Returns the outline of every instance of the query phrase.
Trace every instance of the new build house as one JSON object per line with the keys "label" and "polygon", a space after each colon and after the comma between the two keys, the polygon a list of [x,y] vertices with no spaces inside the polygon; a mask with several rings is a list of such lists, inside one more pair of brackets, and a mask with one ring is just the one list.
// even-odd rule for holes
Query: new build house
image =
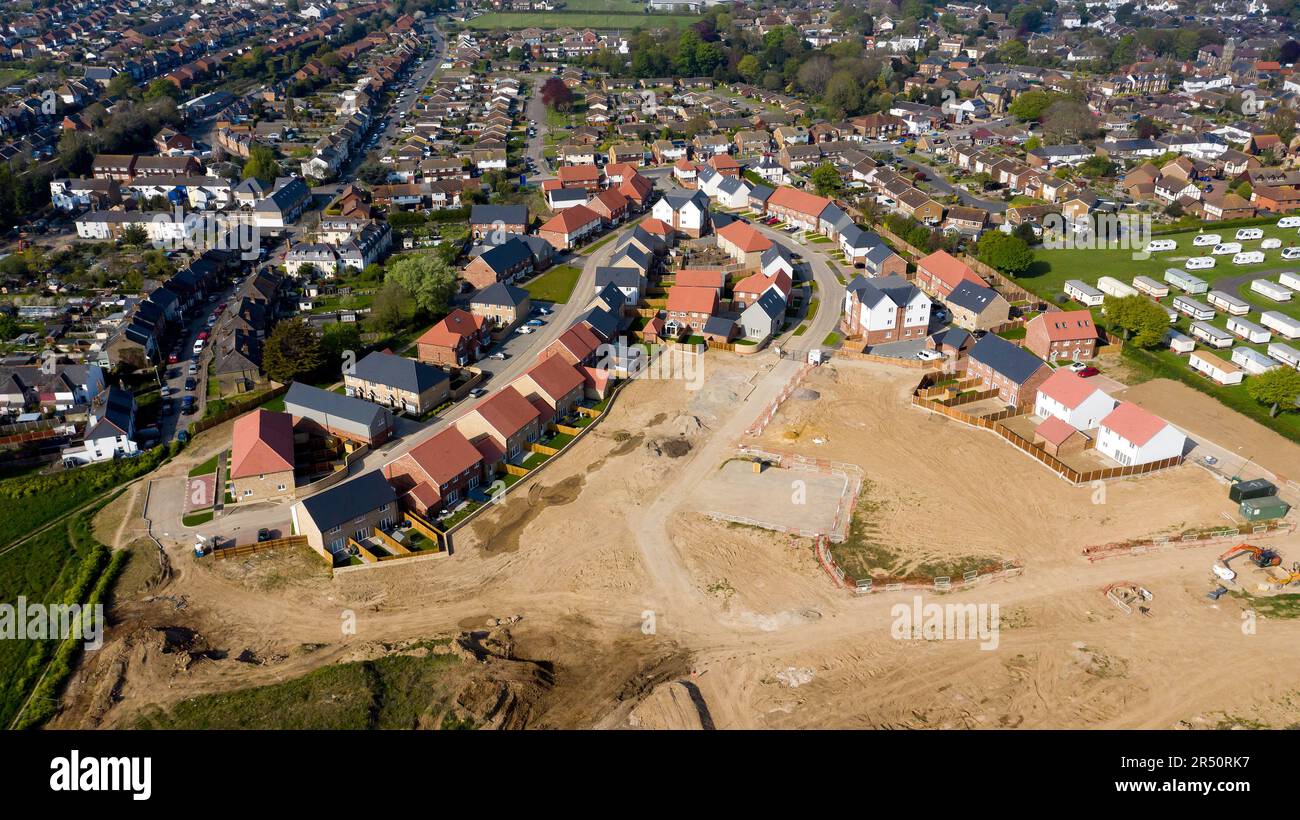
{"label": "new build house", "polygon": [[291,513],[294,532],[307,538],[309,546],[324,555],[340,560],[347,554],[348,540],[362,542],[373,536],[376,529],[387,531],[399,524],[400,518],[395,491],[378,469],[301,500],[292,506]]}
{"label": "new build house", "polygon": [[1185,435],[1171,424],[1135,404],[1126,401],[1121,403],[1100,421],[1096,450],[1124,466],[1139,465],[1182,456],[1187,440]]}
{"label": "new build house", "polygon": [[445,371],[433,365],[382,351],[375,351],[360,360],[344,377],[346,395],[364,399],[372,403],[417,416],[428,412],[448,401],[450,380]]}
{"label": "new build house", "polygon": [[981,379],[987,389],[998,389],[999,399],[1010,405],[1018,406],[1035,401],[1038,389],[1051,373],[1050,368],[1040,359],[1009,341],[993,334],[987,334],[971,348],[968,357],[967,376]]}
{"label": "new build house", "polygon": [[231,494],[236,501],[256,501],[293,496],[295,487],[294,474],[295,461],[293,419],[289,414],[258,409],[236,419],[233,425],[229,472]]}
{"label": "new build house", "polygon": [[841,327],[848,337],[863,339],[868,346],[911,339],[924,339],[927,334],[932,304],[930,298],[917,287],[901,277],[892,275],[871,279],[861,276],[855,277],[846,290]]}

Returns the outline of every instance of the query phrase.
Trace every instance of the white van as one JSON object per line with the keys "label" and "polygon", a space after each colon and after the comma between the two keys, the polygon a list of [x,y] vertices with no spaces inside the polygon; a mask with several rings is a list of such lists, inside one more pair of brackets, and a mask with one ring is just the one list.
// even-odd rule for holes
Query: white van
{"label": "white van", "polygon": [[1187,270],[1201,270],[1215,267],[1217,261],[1212,257],[1192,257],[1185,260],[1184,267]]}
{"label": "white van", "polygon": [[1281,248],[1281,239],[1273,237],[1262,240],[1260,248],[1264,250]]}
{"label": "white van", "polygon": [[1237,230],[1235,237],[1238,240],[1243,240],[1247,241],[1260,239],[1264,236],[1261,228],[1241,228]]}
{"label": "white van", "polygon": [[1169,251],[1176,249],[1177,243],[1173,240],[1162,239],[1160,240],[1152,240],[1145,249],[1148,253]]}
{"label": "white van", "polygon": [[1265,254],[1261,251],[1253,251],[1249,252],[1239,252],[1235,254],[1232,261],[1236,265],[1249,265],[1262,263],[1265,259]]}
{"label": "white van", "polygon": [[1241,253],[1242,247],[1240,242],[1229,242],[1215,245],[1211,252],[1214,255],[1228,255]]}
{"label": "white van", "polygon": [[1221,241],[1221,236],[1217,234],[1200,234],[1193,238],[1193,245],[1199,247],[1219,244]]}
{"label": "white van", "polygon": [[1300,216],[1288,216],[1280,218],[1277,223],[1277,227],[1282,228],[1300,227]]}

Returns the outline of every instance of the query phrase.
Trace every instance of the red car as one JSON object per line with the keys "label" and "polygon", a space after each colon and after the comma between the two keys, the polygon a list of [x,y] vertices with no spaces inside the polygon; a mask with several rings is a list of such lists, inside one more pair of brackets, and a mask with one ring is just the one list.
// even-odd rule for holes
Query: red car
{"label": "red car", "polygon": [[206,341],[209,335],[206,330],[199,333],[197,337],[198,340]]}
{"label": "red car", "polygon": [[178,363],[179,359],[177,353],[170,353],[168,359],[168,364],[174,364]]}
{"label": "red car", "polygon": [[1078,375],[1083,378],[1086,378],[1094,376],[1100,373],[1099,369],[1092,366],[1088,366],[1079,371]]}

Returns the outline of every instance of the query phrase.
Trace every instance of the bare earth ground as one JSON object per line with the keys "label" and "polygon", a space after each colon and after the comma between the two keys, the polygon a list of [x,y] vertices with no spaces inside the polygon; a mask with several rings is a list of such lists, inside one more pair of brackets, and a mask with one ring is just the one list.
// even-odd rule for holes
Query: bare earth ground
{"label": "bare earth ground", "polygon": [[[911,592],[860,597],[832,587],[805,539],[707,519],[698,500],[759,410],[795,370],[766,356],[747,361],[709,354],[706,387],[696,394],[678,382],[642,381],[624,390],[607,420],[507,501],[457,534],[454,555],[442,560],[347,573],[335,579],[307,552],[270,553],[227,564],[192,558],[188,544],[166,540],[165,563],[119,504],[138,511],[143,498],[128,498],[107,509],[95,532],[138,551],[119,591],[105,648],[88,656],[71,682],[55,726],[132,726],[144,715],[190,696],[285,680],[330,663],[386,655],[415,640],[449,636],[509,618],[511,657],[548,662],[554,686],[528,688],[526,716],[505,724],[547,727],[1145,727],[1295,724],[1300,623],[1262,619],[1255,635],[1242,634],[1239,599],[1205,600],[1214,547],[1087,563],[1078,554],[1085,545],[1215,523],[1232,510],[1223,486],[1194,466],[1106,485],[1099,504],[1093,487],[1073,487],[991,435],[909,407],[907,395],[916,373],[857,363],[837,363],[814,369],[805,385],[821,397],[789,400],[758,442],[765,447],[858,464],[865,472],[864,506],[872,536],[906,569],[975,557],[1016,560],[1025,574],[928,601],[999,604],[1002,628],[997,649],[983,652],[974,641],[911,641],[891,638],[891,605],[912,602]],[[1151,615],[1125,615],[1102,597],[1102,586],[1123,579],[1152,590]],[[1270,540],[1288,561],[1300,559],[1300,538]],[[193,460],[172,468],[181,472],[220,443],[200,438]]]}

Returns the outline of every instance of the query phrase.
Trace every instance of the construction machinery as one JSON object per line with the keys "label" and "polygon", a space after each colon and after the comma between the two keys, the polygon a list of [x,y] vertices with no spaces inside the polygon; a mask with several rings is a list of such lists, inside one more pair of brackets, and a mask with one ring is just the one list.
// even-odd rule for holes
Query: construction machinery
{"label": "construction machinery", "polygon": [[1270,573],[1270,582],[1274,587],[1274,589],[1281,589],[1295,583],[1300,583],[1300,562],[1292,563],[1291,569],[1281,569],[1275,573]]}
{"label": "construction machinery", "polygon": [[1279,566],[1281,562],[1281,556],[1273,550],[1261,548],[1251,544],[1241,543],[1231,548],[1220,555],[1216,564],[1212,566],[1215,575],[1224,580],[1231,581],[1236,578],[1236,572],[1229,567],[1229,562],[1241,554],[1248,555],[1252,564],[1262,569]]}

